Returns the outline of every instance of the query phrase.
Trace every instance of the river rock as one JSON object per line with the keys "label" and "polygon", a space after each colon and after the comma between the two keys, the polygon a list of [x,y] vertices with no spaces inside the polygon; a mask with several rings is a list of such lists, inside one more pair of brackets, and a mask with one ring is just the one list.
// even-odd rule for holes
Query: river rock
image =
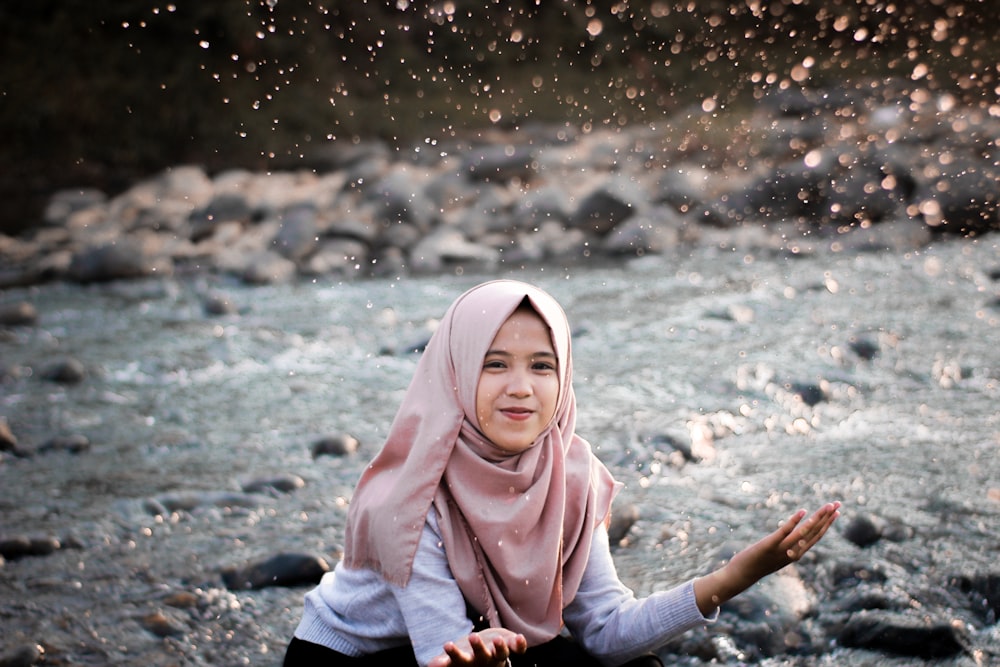
{"label": "river rock", "polygon": [[608,533],[610,544],[615,545],[621,543],[627,536],[631,529],[641,516],[641,512],[639,506],[633,503],[629,503],[621,506],[617,505],[613,506],[612,514],[610,524],[608,528]]}
{"label": "river rock", "polygon": [[255,508],[260,506],[265,497],[248,493],[237,493],[224,491],[210,492],[202,492],[192,491],[186,492],[170,493],[147,499],[144,504],[145,510],[151,514],[165,516],[176,511],[192,512],[200,508],[216,507],[221,508]]}
{"label": "river rock", "polygon": [[0,326],[30,326],[35,324],[38,319],[38,313],[33,304],[23,301],[13,303],[0,305]]}
{"label": "river rock", "polygon": [[990,572],[978,574],[957,576],[952,578],[951,585],[970,599],[970,608],[984,625],[996,625],[1000,619],[1000,572]]}
{"label": "river rock", "polygon": [[970,643],[967,631],[964,624],[941,618],[935,618],[922,611],[916,613],[872,610],[852,614],[837,637],[837,641],[845,647],[866,649],[879,652],[930,660],[942,659],[957,655]]}
{"label": "river rock", "polygon": [[249,260],[240,277],[247,283],[253,285],[263,285],[288,282],[296,275],[296,268],[295,263],[275,251],[264,251],[248,259]]}
{"label": "river rock", "polygon": [[277,252],[286,258],[294,261],[300,260],[313,252],[319,241],[320,230],[317,218],[318,213],[315,205],[308,203],[294,205],[284,211],[280,218],[279,229],[272,243]]}
{"label": "river rock", "polygon": [[215,316],[221,316],[237,314],[239,310],[233,301],[228,295],[220,293],[213,293],[205,296],[202,301],[202,308],[206,315]]}
{"label": "river rock", "polygon": [[67,357],[50,362],[44,366],[41,372],[41,377],[45,380],[62,384],[77,384],[81,382],[86,378],[87,372],[86,368],[81,361],[73,357]]}
{"label": "river rock", "polygon": [[306,483],[300,476],[290,474],[276,476],[257,479],[249,481],[243,484],[242,488],[245,493],[255,494],[270,493],[289,493],[304,487]]}
{"label": "river rock", "polygon": [[314,555],[298,553],[281,553],[262,561],[244,566],[226,568],[222,573],[223,582],[230,590],[254,590],[274,586],[290,587],[317,584],[323,575],[331,569],[326,559]]}
{"label": "river rock", "polygon": [[8,560],[16,560],[24,557],[35,556],[47,556],[60,549],[62,545],[58,538],[51,536],[15,536],[11,537],[0,538],[0,556]]}
{"label": "river rock", "polygon": [[0,416],[0,451],[13,451],[17,449],[18,444],[18,440],[12,431],[5,417]]}
{"label": "river rock", "polygon": [[44,663],[45,659],[45,650],[40,644],[27,644],[11,649],[0,656],[0,667],[32,667],[30,666]]}
{"label": "river rock", "polygon": [[331,434],[315,441],[312,445],[311,451],[313,459],[326,455],[340,457],[354,454],[357,450],[360,443],[354,436],[347,434]]}
{"label": "river rock", "polygon": [[82,434],[55,435],[38,447],[38,453],[65,452],[72,454],[79,454],[87,451],[91,448],[91,443],[88,437]]}
{"label": "river rock", "polygon": [[140,622],[144,629],[158,637],[164,638],[169,637],[183,637],[187,632],[187,625],[183,616],[179,613],[172,610],[167,612],[159,610],[145,615],[140,618]]}
{"label": "river rock", "polygon": [[156,255],[153,249],[135,239],[125,237],[106,244],[82,249],[74,254],[68,268],[68,278],[81,283],[104,282],[115,280],[132,279],[154,276],[169,277],[173,270],[172,260]]}
{"label": "river rock", "polygon": [[851,542],[858,546],[863,548],[871,546],[880,540],[883,535],[884,522],[879,518],[866,513],[856,515],[849,520],[843,528],[843,536]]}

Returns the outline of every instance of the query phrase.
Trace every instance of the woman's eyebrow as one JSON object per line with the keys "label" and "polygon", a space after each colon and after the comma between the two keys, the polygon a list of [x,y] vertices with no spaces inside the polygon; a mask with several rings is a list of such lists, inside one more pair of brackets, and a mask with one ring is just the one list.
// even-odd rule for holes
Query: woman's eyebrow
{"label": "woman's eyebrow", "polygon": [[[501,349],[488,349],[484,356],[499,356],[510,357],[514,355],[511,352]],[[542,350],[530,354],[531,359],[540,357],[556,359],[556,354],[553,352]]]}

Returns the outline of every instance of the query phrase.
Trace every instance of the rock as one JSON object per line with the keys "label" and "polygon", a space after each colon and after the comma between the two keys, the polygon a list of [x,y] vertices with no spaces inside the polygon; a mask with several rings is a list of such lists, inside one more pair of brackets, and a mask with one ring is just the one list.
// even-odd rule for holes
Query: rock
{"label": "rock", "polygon": [[860,358],[867,361],[874,359],[880,353],[880,348],[878,342],[871,339],[863,337],[852,337],[849,343],[850,349]]}
{"label": "rock", "polygon": [[968,597],[971,609],[984,625],[993,625],[1000,621],[1000,572],[985,573],[952,577],[949,583],[961,593]]}
{"label": "rock", "polygon": [[811,383],[807,382],[792,382],[789,387],[791,392],[801,398],[804,403],[809,406],[814,406],[828,399],[826,390],[822,384]]}
{"label": "rock", "polygon": [[326,436],[314,442],[312,446],[312,455],[314,459],[324,455],[336,456],[338,457],[350,455],[355,453],[359,446],[359,441],[353,436],[346,434],[335,434]]}
{"label": "rock", "polygon": [[[792,652],[802,652],[812,645],[813,639],[805,630],[802,620],[811,614],[816,602],[815,595],[808,590],[795,567],[791,566],[762,580],[756,585],[723,604],[718,631],[731,637],[741,654],[754,659],[782,655]],[[727,560],[739,550],[738,545],[726,545],[720,555]]]}
{"label": "rock", "polygon": [[273,477],[257,479],[250,481],[242,485],[242,490],[246,493],[256,494],[263,493],[288,493],[301,488],[305,487],[305,482],[301,477],[291,474],[286,474]]}
{"label": "rock", "polygon": [[[572,210],[572,202],[569,195],[564,189],[555,184],[551,184],[529,190],[518,199],[514,207],[514,220],[518,227],[528,229],[535,228],[544,222],[549,221],[564,223],[569,221]],[[486,211],[487,215],[495,215],[496,211]]]}
{"label": "rock", "polygon": [[187,632],[187,625],[180,616],[174,613],[168,614],[162,611],[156,611],[141,617],[140,622],[144,629],[157,636],[162,638],[171,637],[183,637]]}
{"label": "rock", "polygon": [[85,452],[89,450],[91,445],[89,438],[81,434],[64,435],[55,436],[43,443],[38,449],[38,453],[63,452],[67,452],[71,454],[77,454]]}
{"label": "rock", "polygon": [[684,224],[679,216],[669,207],[660,207],[648,212],[630,217],[610,231],[602,240],[600,248],[608,255],[632,255],[641,256],[647,253],[660,254],[679,245],[681,235],[680,230]]}
{"label": "rock", "polygon": [[412,271],[419,273],[437,273],[446,267],[459,266],[492,267],[500,260],[497,252],[493,249],[467,240],[460,231],[445,228],[428,235],[415,244],[410,254]]}
{"label": "rock", "polygon": [[28,536],[16,536],[14,537],[0,538],[0,556],[8,560],[14,560],[31,556],[47,556],[60,549],[62,545],[59,539],[51,536],[32,537]]}
{"label": "rock", "polygon": [[239,312],[237,307],[228,295],[217,293],[213,293],[204,297],[202,303],[202,308],[206,315],[215,316],[221,316],[237,314]]}
{"label": "rock", "polygon": [[611,545],[615,545],[620,543],[624,540],[634,524],[639,520],[641,513],[637,504],[629,504],[621,507],[613,506],[612,516],[608,530],[609,540]]}
{"label": "rock", "polygon": [[153,256],[144,244],[127,237],[98,246],[84,249],[74,254],[67,271],[67,278],[82,283],[105,282],[154,276],[169,277],[172,273],[172,263],[169,259]]}
{"label": "rock", "polygon": [[0,452],[15,451],[18,446],[18,440],[12,431],[5,417],[0,416]]}
{"label": "rock", "polygon": [[520,144],[508,143],[496,145],[481,145],[465,153],[463,157],[464,163],[461,170],[468,172],[472,178],[484,181],[497,182],[515,179],[530,179],[535,172],[535,159],[534,150],[531,146]]}
{"label": "rock", "polygon": [[325,559],[314,555],[298,553],[281,553],[259,562],[245,566],[226,568],[222,573],[223,582],[230,590],[255,590],[273,586],[291,587],[317,584],[324,574],[331,569]]}
{"label": "rock", "polygon": [[602,183],[596,190],[585,196],[570,218],[570,226],[595,234],[600,237],[605,235],[622,222],[641,211],[645,197],[636,183],[626,178],[616,178],[606,183]]}
{"label": "rock", "polygon": [[877,518],[869,514],[859,514],[852,518],[843,529],[843,536],[851,542],[860,547],[864,548],[876,543],[882,538],[884,522]]}
{"label": "rock", "polygon": [[284,257],[291,260],[298,260],[310,254],[317,246],[320,232],[317,220],[317,211],[314,205],[302,204],[290,208],[281,215],[278,232],[272,241],[275,250]]}
{"label": "rock", "polygon": [[425,180],[420,171],[404,165],[390,167],[390,172],[372,187],[367,193],[368,200],[375,205],[377,218],[390,222],[400,222],[412,225],[422,234],[429,231],[436,216],[436,210],[432,201],[423,190]]}
{"label": "rock", "polygon": [[253,285],[264,285],[288,282],[294,278],[296,273],[296,266],[292,261],[273,251],[264,251],[251,258],[241,276],[246,283]]}
{"label": "rock", "polygon": [[107,196],[101,191],[91,188],[77,188],[57,191],[49,200],[42,217],[44,224],[55,227],[62,226],[71,215],[79,211],[102,206],[107,203]]}
{"label": "rock", "polygon": [[45,650],[40,644],[27,644],[12,649],[0,656],[0,667],[29,667],[40,664],[45,663]]}
{"label": "rock", "polygon": [[22,301],[15,303],[0,305],[0,326],[30,326],[35,324],[38,319],[38,313],[35,307],[31,303]]}
{"label": "rock", "polygon": [[872,610],[852,614],[838,634],[837,640],[842,646],[931,660],[947,658],[962,653],[963,647],[969,645],[968,633],[963,623],[934,618],[922,611],[905,613],[879,610]]}
{"label": "rock", "polygon": [[306,276],[331,276],[354,277],[365,274],[371,262],[368,246],[361,241],[350,238],[328,238],[321,240],[316,250],[306,259],[298,265],[299,272]]}
{"label": "rock", "polygon": [[234,507],[253,508],[259,507],[264,499],[263,497],[246,493],[223,492],[185,492],[164,494],[146,501],[145,508],[149,513],[163,515],[178,511],[190,512],[200,508],[211,507],[230,508]]}
{"label": "rock", "polygon": [[77,384],[83,381],[86,377],[87,373],[86,368],[82,362],[75,358],[71,357],[67,357],[62,359],[58,359],[49,363],[42,369],[41,374],[42,379],[61,384]]}

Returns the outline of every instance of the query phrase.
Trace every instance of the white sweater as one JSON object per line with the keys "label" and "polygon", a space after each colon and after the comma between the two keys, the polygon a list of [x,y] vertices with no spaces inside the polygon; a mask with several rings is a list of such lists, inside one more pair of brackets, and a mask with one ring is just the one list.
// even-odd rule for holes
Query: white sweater
{"label": "white sweater", "polygon": [[[424,528],[414,561],[411,579],[404,588],[388,584],[377,574],[367,569],[348,569],[341,563],[305,596],[305,613],[294,634],[300,639],[325,646],[344,654],[356,657],[411,643],[418,661],[423,666],[442,652],[445,642],[458,640],[473,631],[473,623],[467,618],[465,600],[449,568],[433,510]],[[712,620],[701,615],[695,601],[692,581],[641,599],[621,583],[612,560],[607,532],[603,528],[596,530],[590,557],[576,597],[565,607],[563,615],[567,630],[590,654],[608,666],[618,665],[665,644],[670,638]]]}

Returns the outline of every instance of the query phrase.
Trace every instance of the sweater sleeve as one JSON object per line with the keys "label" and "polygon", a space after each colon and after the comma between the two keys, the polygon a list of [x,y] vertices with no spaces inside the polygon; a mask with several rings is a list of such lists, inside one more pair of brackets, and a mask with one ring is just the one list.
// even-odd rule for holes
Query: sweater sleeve
{"label": "sweater sleeve", "polygon": [[446,642],[458,640],[473,632],[473,624],[467,617],[465,600],[450,570],[440,536],[432,512],[422,533],[414,561],[410,580],[405,587],[391,586],[404,620],[419,665],[424,666],[433,658],[443,653],[443,646]]}
{"label": "sweater sleeve", "polygon": [[640,600],[620,581],[611,556],[608,536],[605,527],[596,529],[587,567],[577,595],[564,611],[564,619],[570,632],[593,655],[606,665],[618,665],[645,653],[656,650],[672,638],[698,626],[715,620],[717,613],[711,618],[704,617],[696,605],[692,580],[667,591],[658,591]]}

